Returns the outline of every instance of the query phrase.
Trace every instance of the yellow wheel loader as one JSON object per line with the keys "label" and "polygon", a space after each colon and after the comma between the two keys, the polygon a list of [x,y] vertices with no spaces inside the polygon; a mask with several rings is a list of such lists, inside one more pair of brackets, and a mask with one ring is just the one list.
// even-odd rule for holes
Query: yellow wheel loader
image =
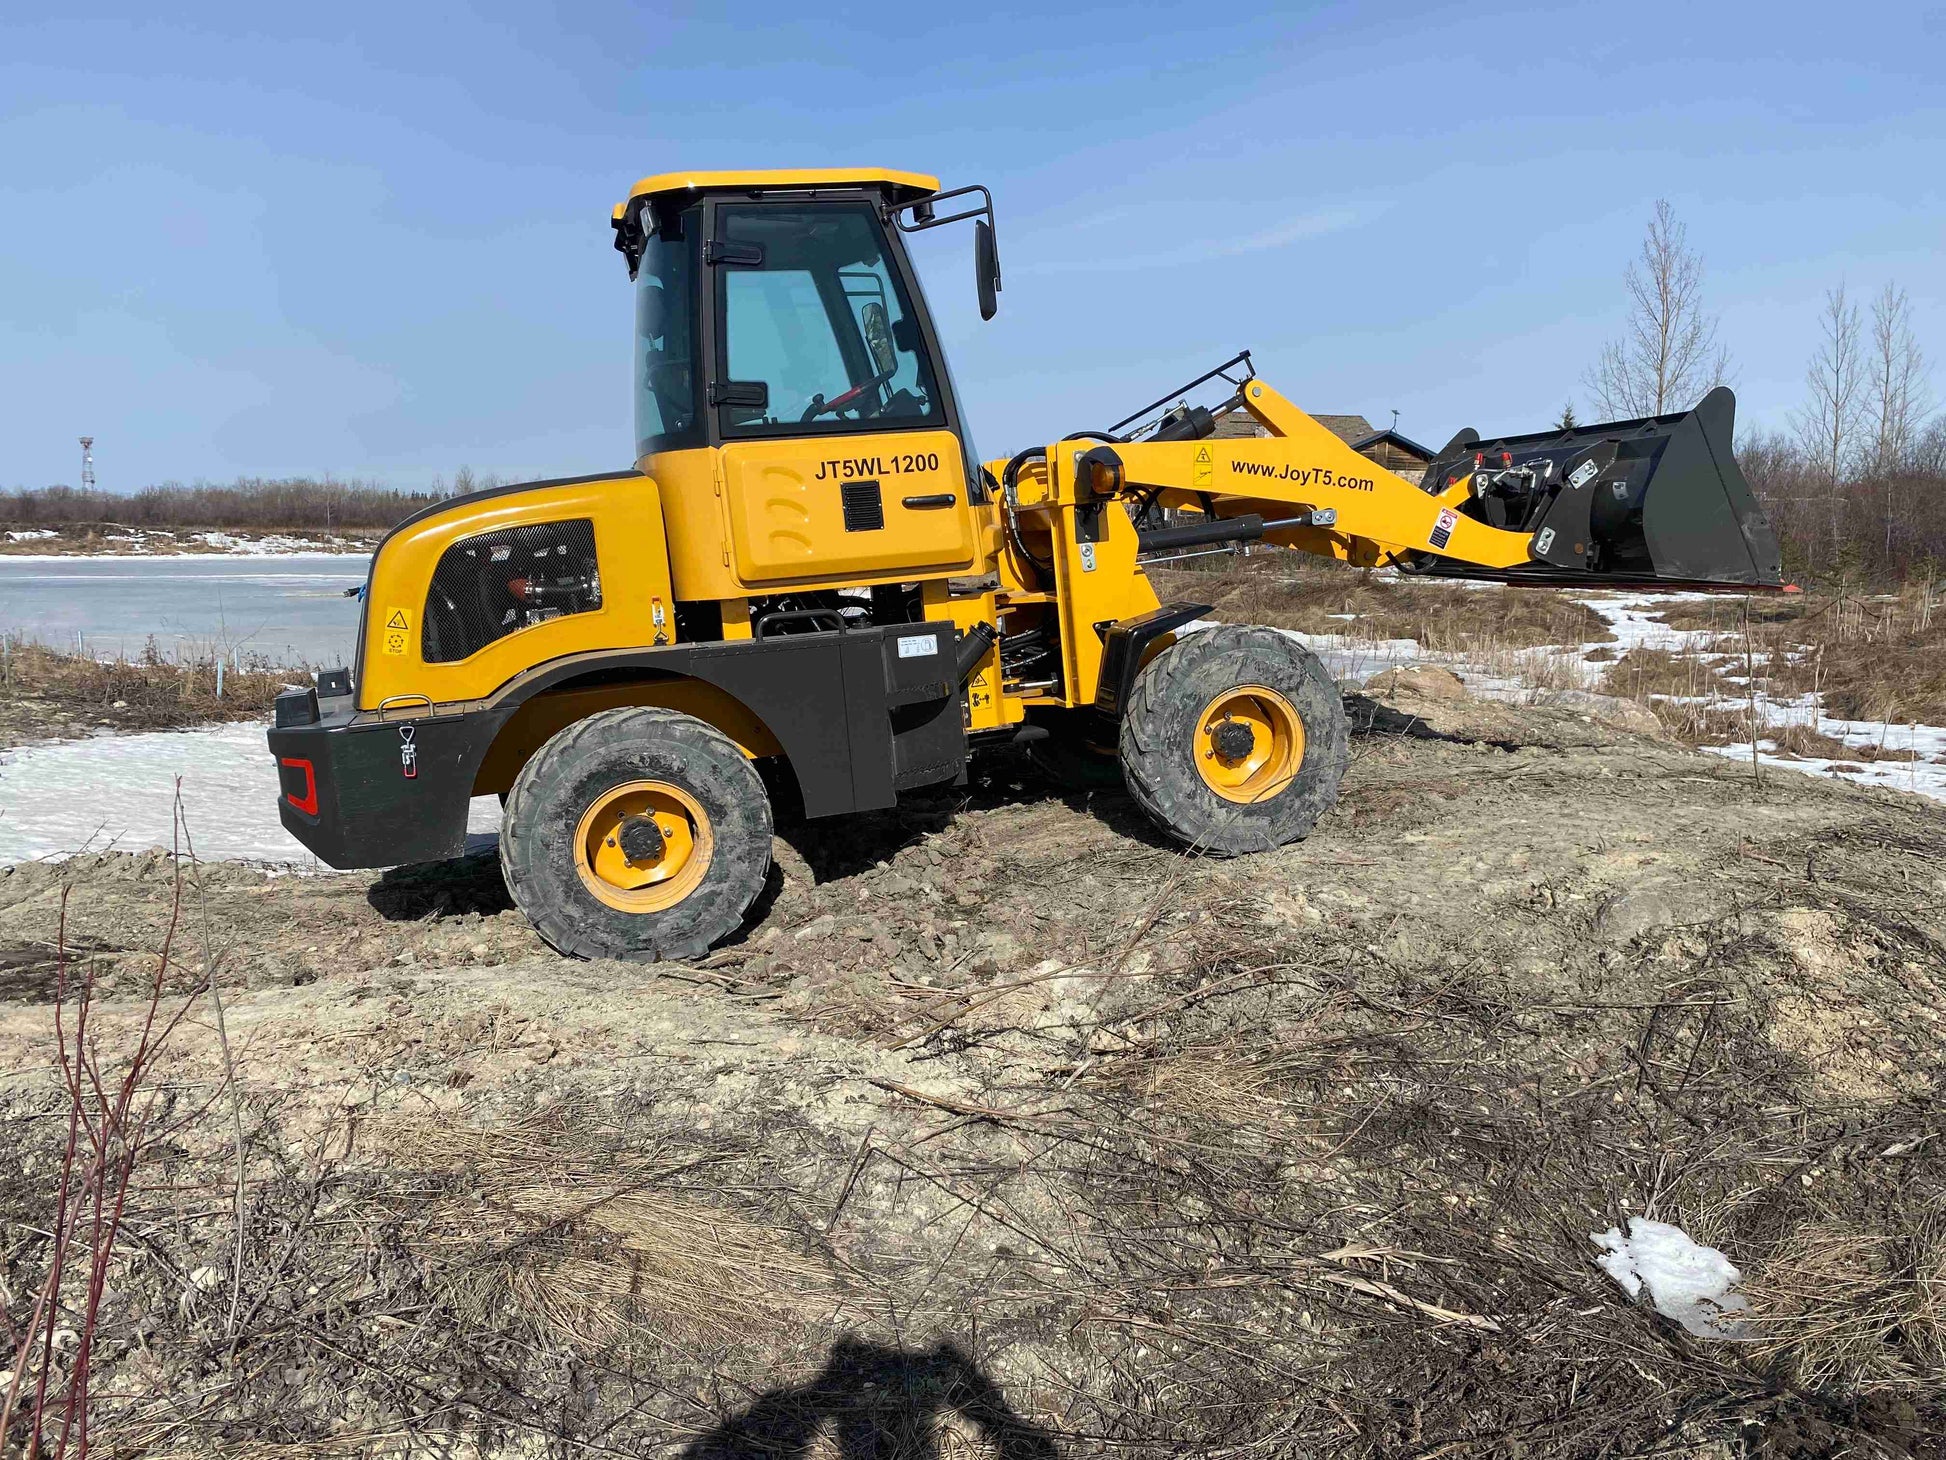
{"label": "yellow wheel loader", "polygon": [[[437,503],[398,525],[372,558],[355,663],[279,698],[269,740],[280,771],[282,823],[329,865],[355,868],[446,858],[462,852],[471,797],[504,798],[500,859],[512,897],[552,946],[568,954],[645,959],[697,956],[738,928],[767,877],[775,795],[814,818],[891,806],[910,789],[963,782],[972,749],[1018,743],[1066,776],[1120,779],[1160,827],[1192,848],[1229,856],[1301,838],[1333,803],[1348,751],[1339,691],[1295,638],[1259,627],[1192,627],[1205,605],[1158,602],[1143,562],[1256,541],[1367,566],[1537,584],[1776,587],[1778,546],[1730,454],[1734,400],[1722,389],[1685,414],[1488,439],[1463,431],[1416,484],[1389,472],[1294,407],[1240,355],[1119,422],[982,462],[905,245],[906,234],[971,221],[981,314],[991,319],[1001,281],[990,193],[891,170],[677,173],[642,179],[611,219],[635,294],[635,468],[503,487]],[[1251,423],[1252,433],[1216,432],[1225,416]]]}

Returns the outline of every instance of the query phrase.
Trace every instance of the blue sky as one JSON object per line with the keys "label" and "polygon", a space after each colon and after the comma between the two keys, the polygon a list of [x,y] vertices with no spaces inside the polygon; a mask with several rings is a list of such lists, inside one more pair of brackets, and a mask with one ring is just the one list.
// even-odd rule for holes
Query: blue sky
{"label": "blue sky", "polygon": [[420,486],[463,465],[508,476],[571,474],[625,465],[629,450],[629,302],[606,216],[639,174],[697,167],[886,164],[995,188],[1006,286],[997,320],[978,321],[963,230],[922,238],[921,265],[983,452],[992,455],[1116,418],[1244,346],[1267,377],[1309,410],[1363,413],[1437,446],[1456,428],[1530,429],[1550,422],[1570,395],[1589,414],[1582,373],[1622,318],[1620,278],[1657,196],[1669,198],[1708,265],[1707,295],[1734,356],[1744,423],[1779,426],[1800,397],[1822,291],[1842,279],[1863,296],[1890,278],[1909,290],[1929,357],[1946,361],[1946,7],[1921,4],[1394,5],[873,8],[747,0],[737,5],[47,5],[11,0],[0,42],[0,487],[75,480],[78,434],[94,433],[103,486],[325,472]]}

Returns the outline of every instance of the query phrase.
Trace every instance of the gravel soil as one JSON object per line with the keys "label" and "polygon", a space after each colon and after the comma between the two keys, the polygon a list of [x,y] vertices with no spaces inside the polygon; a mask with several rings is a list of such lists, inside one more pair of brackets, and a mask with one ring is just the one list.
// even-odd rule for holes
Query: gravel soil
{"label": "gravel soil", "polygon": [[[1012,761],[989,766],[965,790],[869,818],[779,828],[770,883],[737,941],[688,965],[574,962],[552,955],[512,909],[492,857],[384,873],[285,878],[220,864],[185,871],[170,988],[196,1000],[149,1075],[168,1117],[139,1167],[95,1350],[96,1445],[108,1454],[1271,1455],[1941,1454],[1946,1366],[1946,809],[1920,799],[1750,770],[1563,709],[1418,695],[1349,699],[1353,758],[1338,805],[1301,844],[1227,861],[1169,847],[1121,792],[1059,798]],[[38,1288],[67,1105],[51,1064],[58,946],[98,980],[97,1037],[110,1058],[130,1037],[171,917],[177,873],[167,857],[116,854],[0,869],[0,1243],[10,1312]],[[1633,1304],[1594,1265],[1590,1236],[1634,1213],[1680,1224],[1742,1268],[1759,1341],[1715,1344]],[[223,990],[231,1084],[204,978]]]}

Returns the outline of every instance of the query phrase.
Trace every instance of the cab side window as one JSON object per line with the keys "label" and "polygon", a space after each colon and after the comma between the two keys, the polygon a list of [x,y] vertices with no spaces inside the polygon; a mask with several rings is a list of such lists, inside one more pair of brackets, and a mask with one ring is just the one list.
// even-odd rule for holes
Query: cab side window
{"label": "cab side window", "polygon": [[764,387],[761,406],[744,390],[740,402],[723,406],[722,428],[726,436],[784,434],[813,429],[849,431],[895,429],[944,421],[935,380],[910,303],[885,250],[879,222],[869,208],[849,204],[802,207],[725,207],[717,215],[727,261],[716,270],[725,370],[729,385]]}

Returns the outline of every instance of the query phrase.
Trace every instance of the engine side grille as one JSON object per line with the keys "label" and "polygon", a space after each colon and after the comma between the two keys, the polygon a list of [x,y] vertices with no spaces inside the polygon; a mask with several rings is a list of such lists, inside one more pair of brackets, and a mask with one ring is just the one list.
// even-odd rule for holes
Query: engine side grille
{"label": "engine side grille", "polygon": [[870,479],[844,483],[840,489],[845,530],[853,532],[879,530],[885,526],[884,514],[879,481]]}
{"label": "engine side grille", "polygon": [[[592,520],[577,519],[512,527],[458,540],[444,551],[432,575],[421,626],[421,657],[426,664],[458,662],[511,633],[561,616],[598,610],[602,599]],[[385,653],[405,653],[406,618],[400,614],[397,627],[378,617]]]}

